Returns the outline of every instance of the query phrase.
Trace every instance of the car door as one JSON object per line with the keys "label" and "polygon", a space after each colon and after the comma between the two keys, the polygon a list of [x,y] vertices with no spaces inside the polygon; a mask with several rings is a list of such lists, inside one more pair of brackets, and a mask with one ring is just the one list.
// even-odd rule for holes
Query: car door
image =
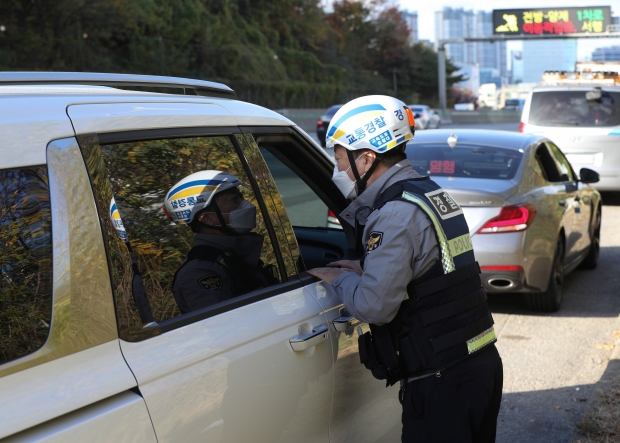
{"label": "car door", "polygon": [[547,142],[547,145],[560,175],[560,178],[566,190],[566,209],[565,216],[566,222],[565,226],[566,232],[566,250],[565,263],[569,265],[580,257],[581,253],[590,246],[590,239],[588,225],[590,221],[590,205],[582,200],[583,192],[580,187],[572,167],[560,149],[553,142]]}
{"label": "car door", "polygon": [[584,184],[579,182],[575,173],[567,158],[557,146],[551,142],[547,142],[548,146],[562,175],[565,175],[569,178],[565,182],[566,189],[571,191],[572,201],[573,232],[572,233],[574,240],[574,250],[566,257],[573,260],[589,248],[590,244],[589,224],[592,213],[591,206]]}
{"label": "car door", "polygon": [[[103,243],[89,181],[75,138],[52,140],[47,146],[39,146],[44,163],[27,165],[11,163],[15,160],[23,163],[23,158],[2,156],[0,168],[0,339],[0,395],[2,402],[0,438],[4,442],[54,442],[77,441],[102,442],[157,442],[144,400],[135,392],[136,382],[119,349],[113,301]],[[7,146],[0,135],[0,151]]]}
{"label": "car door", "polygon": [[[185,121],[204,123],[200,127],[142,130],[135,125],[142,117],[140,111],[124,112],[132,106],[125,104],[99,110],[95,104],[69,109],[78,133],[85,127],[91,134],[78,136],[96,196],[110,264],[123,355],[137,380],[139,391],[146,401],[159,443],[168,442],[326,442],[333,384],[333,359],[327,320],[318,302],[303,287],[305,282],[288,276],[295,274],[292,258],[282,256],[277,245],[284,240],[273,228],[270,219],[274,214],[268,210],[247,164],[242,156],[236,126],[208,127],[211,121],[230,122],[223,108],[206,104],[142,104],[139,109],[149,118],[141,120],[147,124]],[[172,223],[161,208],[171,186],[186,175],[203,170],[220,170],[234,175],[245,184],[239,187],[244,197],[257,208],[255,235],[261,236],[260,258],[264,266],[276,271],[273,280],[262,287],[181,315],[171,290],[177,269],[183,264],[194,237],[189,227]],[[147,324],[141,317],[146,302],[135,304],[137,271],[154,321]],[[106,128],[106,118],[112,118],[115,131],[94,135],[98,124]],[[112,199],[115,203],[115,226],[107,218]],[[224,283],[211,281],[208,289],[218,291]],[[205,282],[205,276],[195,275],[196,281]]]}
{"label": "car door", "polygon": [[[299,133],[266,128],[247,129],[254,137],[274,179],[277,189],[272,190],[271,197],[280,211],[280,220],[285,230],[294,232],[298,245],[290,241],[291,248],[301,254],[304,269],[321,266],[341,258],[350,259],[360,258],[354,251],[355,239],[351,228],[347,225],[333,228],[334,224],[328,221],[328,211],[338,214],[347,204],[331,180],[334,164]],[[319,301],[329,321],[329,327],[334,333],[332,341],[334,348],[334,393],[330,424],[330,439],[331,443],[393,441],[400,439],[401,427],[401,409],[398,399],[398,386],[386,389],[384,382],[374,379],[371,374],[359,361],[357,337],[359,330],[366,332],[369,325],[360,322],[350,316],[330,286],[314,280],[303,289]]]}

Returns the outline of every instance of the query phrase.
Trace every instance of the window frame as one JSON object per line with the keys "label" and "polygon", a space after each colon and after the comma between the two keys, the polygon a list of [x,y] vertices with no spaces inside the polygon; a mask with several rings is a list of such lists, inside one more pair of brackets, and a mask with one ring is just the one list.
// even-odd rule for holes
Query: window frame
{"label": "window frame", "polygon": [[[238,126],[219,126],[215,127],[194,127],[149,129],[89,134],[97,136],[99,146],[115,143],[126,143],[140,141],[181,138],[211,137],[215,136],[228,137],[243,168],[248,178],[249,183],[261,210],[274,252],[282,281],[277,284],[264,288],[259,289],[223,302],[197,310],[166,319],[160,322],[155,322],[144,325],[140,330],[145,334],[136,335],[137,330],[132,332],[132,342],[140,342],[158,335],[220,314],[229,311],[296,289],[304,285],[299,278],[292,278],[287,276],[281,250],[270,215],[265,204],[264,197],[251,170],[240,145],[235,135],[243,134]],[[105,250],[109,271],[109,281],[113,286],[111,257],[106,244]],[[127,334],[121,330],[121,324],[116,320],[119,336],[125,340]],[[89,171],[87,170],[93,192],[95,191]],[[114,319],[118,319],[118,311]],[[116,310],[116,300],[114,304]]]}
{"label": "window frame", "polygon": [[[313,150],[324,149],[318,147],[306,134],[294,127],[240,126],[242,133],[252,136],[258,148],[261,136],[287,137],[290,139],[273,142],[277,144],[292,144],[297,145],[295,151],[305,156],[309,161],[304,169],[280,151],[274,152],[268,151],[299,177],[317,196],[327,207],[335,213],[340,222],[350,250],[355,251],[357,245],[354,228],[342,220],[339,215],[349,204],[342,194],[331,180],[331,176],[335,163],[321,155],[313,155]],[[317,180],[312,179],[313,175],[306,172],[314,169],[324,167],[329,178],[322,188],[317,184]],[[290,228],[294,228],[289,220]],[[306,228],[310,229],[322,229],[320,228]],[[304,271],[299,275],[305,275]]]}

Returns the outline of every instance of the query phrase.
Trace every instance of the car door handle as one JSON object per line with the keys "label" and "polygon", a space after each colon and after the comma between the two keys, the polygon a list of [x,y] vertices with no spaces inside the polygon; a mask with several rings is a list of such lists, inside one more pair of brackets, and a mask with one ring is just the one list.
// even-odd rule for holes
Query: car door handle
{"label": "car door handle", "polygon": [[328,331],[328,326],[322,325],[313,329],[312,333],[299,335],[289,339],[289,342],[293,350],[297,352],[306,350],[317,345],[327,339]]}
{"label": "car door handle", "polygon": [[339,332],[343,332],[350,328],[353,324],[356,319],[352,316],[340,316],[342,317],[335,318],[332,322],[336,331]]}

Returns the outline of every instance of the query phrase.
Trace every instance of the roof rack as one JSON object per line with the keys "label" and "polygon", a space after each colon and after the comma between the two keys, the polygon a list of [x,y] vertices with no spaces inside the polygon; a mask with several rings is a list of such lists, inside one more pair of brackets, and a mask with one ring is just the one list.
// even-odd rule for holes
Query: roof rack
{"label": "roof rack", "polygon": [[195,95],[228,98],[237,98],[235,92],[229,87],[223,84],[214,82],[174,77],[143,75],[77,72],[0,72],[0,85],[54,85],[63,84],[105,86],[116,87],[123,86],[161,88],[178,88],[183,89],[185,95]]}

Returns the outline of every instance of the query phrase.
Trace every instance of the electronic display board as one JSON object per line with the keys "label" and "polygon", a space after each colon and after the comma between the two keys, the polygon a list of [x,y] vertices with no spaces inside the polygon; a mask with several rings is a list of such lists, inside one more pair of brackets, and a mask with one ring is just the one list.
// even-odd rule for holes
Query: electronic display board
{"label": "electronic display board", "polygon": [[584,7],[512,9],[493,10],[493,26],[495,35],[534,35],[557,34],[586,33],[603,33],[607,31],[607,26],[611,24],[611,8],[607,6],[588,6]]}

